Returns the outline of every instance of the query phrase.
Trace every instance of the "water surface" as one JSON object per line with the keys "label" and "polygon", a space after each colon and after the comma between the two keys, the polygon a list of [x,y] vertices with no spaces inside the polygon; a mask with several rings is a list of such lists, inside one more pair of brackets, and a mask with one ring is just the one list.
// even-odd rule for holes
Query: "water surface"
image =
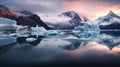
{"label": "water surface", "polygon": [[[84,64],[88,63],[99,64],[118,64],[120,60],[120,32],[118,31],[102,31],[99,33],[94,32],[96,31],[91,32],[87,31],[88,32],[81,32],[81,34],[80,35],[76,35],[66,32],[65,31],[64,35],[58,36],[37,36],[33,36],[33,35],[25,37],[18,37],[4,36],[4,38],[1,34],[0,41],[0,65],[29,65],[34,64],[32,65],[41,64],[52,64],[56,63],[60,64],[63,63],[70,64],[68,63]],[[27,38],[35,38],[37,39],[31,42],[26,41]]]}

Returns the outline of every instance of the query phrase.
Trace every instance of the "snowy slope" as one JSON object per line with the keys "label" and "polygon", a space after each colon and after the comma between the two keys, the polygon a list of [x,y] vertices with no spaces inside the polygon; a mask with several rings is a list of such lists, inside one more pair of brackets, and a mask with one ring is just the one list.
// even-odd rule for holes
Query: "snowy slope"
{"label": "snowy slope", "polygon": [[119,24],[120,26],[120,16],[116,15],[114,12],[110,11],[106,16],[101,17],[96,20],[98,22],[101,29],[120,29]]}
{"label": "snowy slope", "polygon": [[108,25],[114,22],[120,23],[120,16],[116,15],[114,12],[110,11],[106,16],[101,17],[96,20],[98,22],[99,22],[100,25]]}
{"label": "snowy slope", "polygon": [[60,14],[54,15],[40,15],[42,21],[43,20],[45,23],[48,23],[46,24],[53,28],[56,29],[73,29],[74,27],[82,24],[82,21],[80,17],[76,12],[72,11],[67,11],[69,12],[64,12]]}

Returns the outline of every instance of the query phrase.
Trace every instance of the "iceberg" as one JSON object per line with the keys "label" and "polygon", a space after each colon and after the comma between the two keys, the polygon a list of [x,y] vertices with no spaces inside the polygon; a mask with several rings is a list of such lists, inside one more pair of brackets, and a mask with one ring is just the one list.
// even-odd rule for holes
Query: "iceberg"
{"label": "iceberg", "polygon": [[92,21],[88,21],[84,23],[85,24],[81,26],[77,26],[73,29],[75,30],[84,31],[99,31],[99,25],[96,23]]}
{"label": "iceberg", "polygon": [[30,35],[32,32],[32,30],[30,26],[17,26],[17,28],[16,32],[21,35]]}
{"label": "iceberg", "polygon": [[29,42],[33,42],[37,40],[36,38],[27,38],[26,41]]}
{"label": "iceberg", "polygon": [[42,32],[40,31],[45,32],[46,32],[46,29],[43,27],[38,27],[38,25],[35,27],[33,27],[31,28],[33,32]]}
{"label": "iceberg", "polygon": [[47,31],[45,35],[48,36],[56,36],[60,34],[60,32],[56,30],[51,30]]}
{"label": "iceberg", "polygon": [[30,28],[32,29],[32,33],[30,34],[35,35],[39,35],[44,36],[47,31],[44,27],[38,27],[38,25],[35,27]]}
{"label": "iceberg", "polygon": [[15,30],[16,29],[15,24],[16,26],[16,21],[4,18],[0,18],[0,31],[7,30]]}

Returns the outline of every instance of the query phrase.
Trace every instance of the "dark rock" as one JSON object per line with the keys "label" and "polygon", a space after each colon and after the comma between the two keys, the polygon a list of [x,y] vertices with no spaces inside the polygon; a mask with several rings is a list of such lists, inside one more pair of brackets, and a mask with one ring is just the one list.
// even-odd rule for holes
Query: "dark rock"
{"label": "dark rock", "polygon": [[30,16],[29,17],[29,18],[36,22],[39,26],[43,26],[44,28],[48,30],[52,28],[49,27],[42,21],[38,15],[34,14]]}
{"label": "dark rock", "polygon": [[6,7],[2,5],[0,5],[0,17],[6,18],[10,19],[15,20],[17,21],[17,25],[29,26],[34,27],[38,25],[38,26],[42,26],[46,28],[47,29],[52,29],[46,25],[40,18],[38,15],[32,13],[32,12],[27,11],[23,11],[19,12],[26,15],[25,16],[21,15],[22,16],[17,16],[14,12],[10,10]]}
{"label": "dark rock", "polygon": [[38,24],[28,17],[20,16],[19,16],[16,21],[17,21],[17,25],[29,26],[34,27]]}

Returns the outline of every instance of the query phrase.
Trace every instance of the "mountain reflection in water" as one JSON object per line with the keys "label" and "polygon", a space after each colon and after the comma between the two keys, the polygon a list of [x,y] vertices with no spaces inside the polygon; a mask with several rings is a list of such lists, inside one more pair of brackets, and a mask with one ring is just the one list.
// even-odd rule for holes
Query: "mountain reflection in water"
{"label": "mountain reflection in water", "polygon": [[[44,37],[46,36],[36,36],[18,37],[7,37],[9,36],[4,37],[0,37],[0,62],[10,64],[23,64],[38,63],[42,63],[67,62],[93,62],[108,62],[106,61],[112,62],[120,60],[119,55],[120,57],[120,32],[118,31],[101,31],[100,33],[92,32],[85,32],[78,36],[73,34],[66,34],[62,36],[58,37],[60,36]],[[36,38],[36,40],[31,42],[26,41],[27,38]]]}

